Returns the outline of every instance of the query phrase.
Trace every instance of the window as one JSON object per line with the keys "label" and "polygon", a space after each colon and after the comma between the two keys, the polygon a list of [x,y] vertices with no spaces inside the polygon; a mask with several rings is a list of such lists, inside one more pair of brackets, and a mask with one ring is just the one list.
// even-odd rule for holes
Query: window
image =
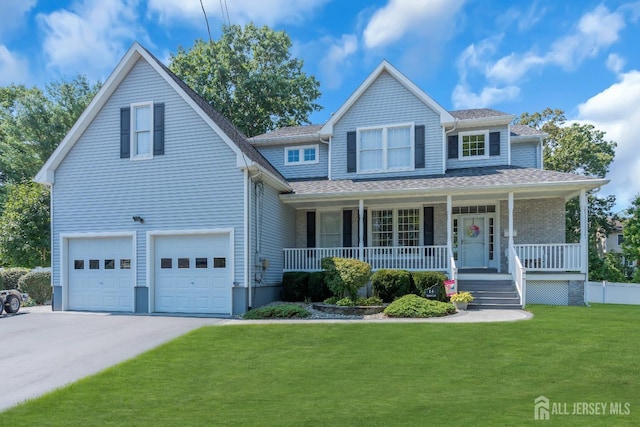
{"label": "window", "polygon": [[161,258],[161,269],[171,269],[172,267],[172,258]]}
{"label": "window", "polygon": [[384,247],[393,246],[393,210],[374,210],[372,213],[372,246],[377,247],[383,246]]}
{"label": "window", "polygon": [[371,238],[372,246],[377,247],[405,246],[406,247],[422,245],[422,232],[421,209],[417,208],[401,208],[399,209],[371,210]]}
{"label": "window", "polygon": [[617,234],[617,245],[620,246],[623,244],[624,240],[624,235],[622,234]]}
{"label": "window", "polygon": [[488,157],[488,147],[489,137],[487,132],[465,132],[459,134],[460,142],[459,147],[460,151],[459,155],[459,159],[480,158]]}
{"label": "window", "polygon": [[420,209],[398,209],[398,246],[420,246]]}
{"label": "window", "polygon": [[285,165],[292,165],[311,164],[318,163],[318,149],[319,149],[318,145],[312,145],[308,146],[290,147],[285,148]]}
{"label": "window", "polygon": [[208,262],[208,258],[204,257],[202,258],[196,258],[195,261],[195,267],[198,268],[207,268]]}
{"label": "window", "polygon": [[131,111],[132,116],[131,121],[131,148],[132,158],[150,158],[153,154],[152,150],[153,146],[153,103],[132,104]]}
{"label": "window", "polygon": [[99,264],[100,264],[98,259],[92,259],[90,260],[89,261],[89,269],[96,270],[94,269],[99,269]]}
{"label": "window", "polygon": [[213,268],[226,268],[226,258],[222,257],[215,257],[213,260]]}
{"label": "window", "polygon": [[74,260],[74,269],[79,270],[85,269],[84,268],[84,260]]}
{"label": "window", "polygon": [[115,260],[113,259],[105,259],[104,262],[104,269],[106,270],[110,270],[115,269]]}
{"label": "window", "polygon": [[190,259],[188,258],[178,258],[178,267],[179,269],[186,268],[190,268]]}
{"label": "window", "polygon": [[319,212],[320,222],[320,233],[319,237],[320,247],[325,247],[330,248],[337,247],[341,247],[341,212]]}
{"label": "window", "polygon": [[120,259],[120,269],[122,270],[131,268],[131,260],[129,259]]}
{"label": "window", "polygon": [[414,165],[414,128],[413,124],[404,124],[378,128],[370,128],[358,129],[358,172],[377,172],[399,170],[412,170]]}

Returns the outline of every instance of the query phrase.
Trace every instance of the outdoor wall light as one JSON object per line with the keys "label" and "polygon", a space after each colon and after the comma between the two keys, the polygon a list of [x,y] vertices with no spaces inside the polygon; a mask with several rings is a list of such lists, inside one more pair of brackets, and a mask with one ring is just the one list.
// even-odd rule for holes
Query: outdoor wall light
{"label": "outdoor wall light", "polygon": [[133,219],[135,222],[144,223],[144,219],[142,217],[138,216],[133,216]]}

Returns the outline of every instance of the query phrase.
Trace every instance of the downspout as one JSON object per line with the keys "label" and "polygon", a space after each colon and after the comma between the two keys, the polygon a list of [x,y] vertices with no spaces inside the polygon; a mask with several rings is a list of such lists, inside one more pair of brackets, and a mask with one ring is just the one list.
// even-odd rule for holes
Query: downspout
{"label": "downspout", "polygon": [[452,129],[448,131],[444,130],[443,126],[444,136],[443,140],[444,139],[443,143],[444,147],[443,152],[443,168],[442,170],[443,174],[446,173],[446,165],[447,155],[448,145],[447,141],[448,139],[447,137],[449,133],[453,132],[457,129],[458,119],[454,119],[454,125]]}
{"label": "downspout", "polygon": [[[251,257],[250,238],[250,224],[251,188],[251,181],[249,175],[248,168],[243,171],[245,175],[244,186],[245,213],[244,224],[245,224],[244,231],[244,245],[245,255],[244,276],[245,285],[249,290],[249,301],[251,300],[250,274]],[[248,302],[247,304],[250,310],[252,303]]]}
{"label": "downspout", "polygon": [[[331,145],[332,137],[329,137],[329,140],[327,141],[326,142],[328,146],[328,179],[331,180],[331,175],[332,177],[331,170],[331,165],[332,149]],[[321,138],[320,137],[320,141],[324,143],[325,141]]]}
{"label": "downspout", "polygon": [[[253,290],[252,283],[255,277],[255,274],[253,261],[254,257],[251,250],[251,239],[252,217],[251,213],[252,207],[252,192],[254,189],[253,183],[255,178],[261,175],[261,171],[260,170],[254,175],[250,175],[247,170],[248,182],[248,208],[247,213],[249,221],[246,231],[249,237],[246,243],[248,254],[248,265],[246,266],[247,274],[248,302],[248,308],[250,311],[253,307]],[[258,249],[257,244],[258,244],[257,240],[259,235],[257,215],[255,216],[256,227],[256,253]],[[256,201],[256,212],[257,210],[257,193],[255,197]]]}

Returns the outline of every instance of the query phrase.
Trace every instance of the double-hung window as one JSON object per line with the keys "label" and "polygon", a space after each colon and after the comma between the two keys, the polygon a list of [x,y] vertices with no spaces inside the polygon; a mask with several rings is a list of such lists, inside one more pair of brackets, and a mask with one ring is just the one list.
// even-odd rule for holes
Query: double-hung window
{"label": "double-hung window", "polygon": [[372,128],[362,128],[358,129],[358,172],[378,172],[391,171],[412,170],[414,166],[414,124],[401,124],[391,126]]}
{"label": "double-hung window", "polygon": [[131,107],[131,150],[132,158],[149,158],[153,156],[153,102],[134,104]]}
{"label": "double-hung window", "polygon": [[397,209],[371,210],[371,238],[372,246],[377,247],[404,246],[402,247],[419,246],[421,243],[421,222],[420,209],[416,208],[401,208]]}
{"label": "double-hung window", "polygon": [[459,142],[459,151],[460,149],[459,158],[462,159],[469,159],[486,158],[489,154],[489,136],[488,132],[479,132],[463,132],[459,134],[460,141]]}
{"label": "double-hung window", "polygon": [[284,159],[285,165],[292,165],[311,164],[318,163],[319,159],[319,154],[318,145],[290,147],[285,147],[285,157]]}

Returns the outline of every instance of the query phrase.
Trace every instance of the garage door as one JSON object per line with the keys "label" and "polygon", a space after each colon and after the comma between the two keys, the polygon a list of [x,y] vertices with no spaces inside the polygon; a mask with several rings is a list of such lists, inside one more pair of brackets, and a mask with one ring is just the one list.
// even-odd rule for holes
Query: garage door
{"label": "garage door", "polygon": [[231,314],[231,288],[232,282],[230,260],[230,239],[228,234],[216,234],[214,235],[161,236],[155,238],[154,262],[155,274],[155,312]]}
{"label": "garage door", "polygon": [[132,261],[132,237],[120,237],[116,238],[91,238],[69,239],[69,277],[68,310],[104,311],[118,311],[133,312],[134,304],[133,268]]}

